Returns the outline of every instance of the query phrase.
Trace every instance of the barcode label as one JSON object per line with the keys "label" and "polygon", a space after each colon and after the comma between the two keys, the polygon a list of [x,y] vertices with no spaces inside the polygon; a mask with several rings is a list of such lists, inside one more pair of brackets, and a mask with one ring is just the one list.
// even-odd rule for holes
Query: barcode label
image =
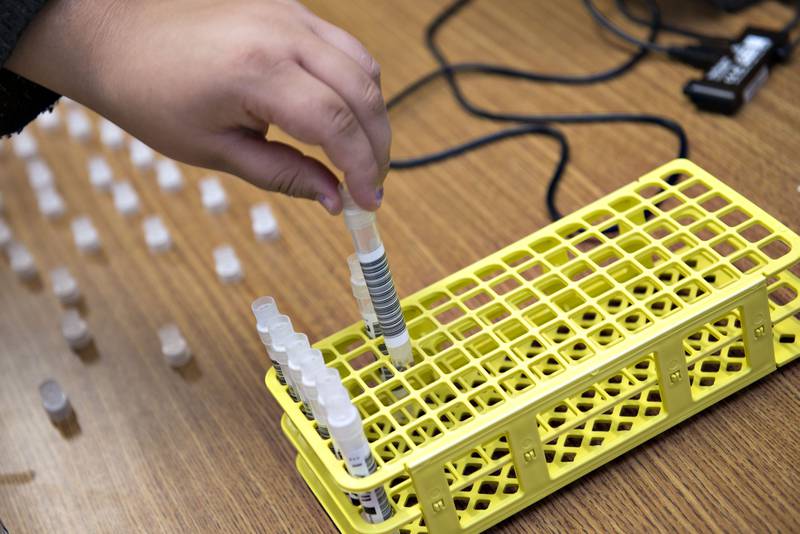
{"label": "barcode label", "polygon": [[[385,521],[391,517],[393,513],[388,497],[383,487],[380,487],[370,491],[358,495],[362,507],[369,521],[373,523],[377,523]],[[365,477],[373,473],[377,470],[377,464],[369,448],[367,446],[360,454],[347,457],[350,472],[355,476]]]}
{"label": "barcode label", "polygon": [[273,360],[272,363],[275,370],[276,376],[276,377],[281,385],[286,385],[286,383],[282,368],[279,362]]}
{"label": "barcode label", "polygon": [[368,290],[382,331],[386,339],[401,336],[407,331],[399,300],[389,268],[385,252],[382,247],[367,256],[358,255]]}

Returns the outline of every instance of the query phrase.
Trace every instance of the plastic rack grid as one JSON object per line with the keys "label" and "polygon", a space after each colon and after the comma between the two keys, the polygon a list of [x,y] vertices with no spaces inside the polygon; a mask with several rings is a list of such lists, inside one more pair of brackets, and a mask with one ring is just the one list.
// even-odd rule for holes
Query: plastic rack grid
{"label": "plastic rack grid", "polygon": [[[338,369],[360,413],[380,469],[368,478],[352,478],[269,370],[266,385],[284,409],[283,429],[298,451],[297,467],[340,530],[367,533],[480,532],[800,355],[800,238],[751,202],[687,160],[675,160],[606,197],[403,300],[417,364],[383,382],[391,363],[379,352],[379,341],[369,340],[358,323],[317,343],[329,366]],[[394,506],[395,516],[380,525],[367,524],[342,492],[366,490],[383,484]]]}

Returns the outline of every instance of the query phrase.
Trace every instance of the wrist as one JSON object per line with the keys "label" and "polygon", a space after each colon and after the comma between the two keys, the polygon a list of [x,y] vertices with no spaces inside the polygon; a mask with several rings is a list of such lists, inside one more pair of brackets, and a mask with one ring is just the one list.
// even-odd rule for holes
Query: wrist
{"label": "wrist", "polygon": [[50,0],[33,19],[25,30],[4,66],[13,72],[58,93],[95,107],[103,101],[108,85],[108,70],[113,67],[113,40],[121,26],[124,2],[113,0]]}

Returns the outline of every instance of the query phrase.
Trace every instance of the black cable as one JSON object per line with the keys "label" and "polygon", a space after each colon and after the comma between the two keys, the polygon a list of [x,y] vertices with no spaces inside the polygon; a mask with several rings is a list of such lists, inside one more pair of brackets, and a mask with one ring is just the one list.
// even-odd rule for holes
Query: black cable
{"label": "black cable", "polygon": [[[640,48],[621,64],[605,71],[584,75],[570,75],[544,74],[496,65],[477,63],[448,64],[441,56],[440,68],[425,75],[412,83],[388,100],[387,108],[391,109],[409,96],[439,77],[444,75],[451,76],[456,72],[469,73],[478,73],[539,82],[577,85],[603,82],[624,74],[630,70],[647,55],[647,50]],[[518,128],[504,130],[470,141],[459,146],[426,156],[392,162],[392,169],[406,169],[441,161],[491,143],[526,133],[546,133],[536,129]],[[558,139],[561,146],[561,157],[548,184],[546,203],[551,219],[556,220],[561,216],[555,205],[556,192],[567,163],[569,154],[567,139],[557,130],[550,128],[547,134]],[[444,22],[467,4],[470,0],[459,0],[443,11],[428,27],[427,35],[435,34]],[[648,0],[652,17],[651,30],[647,40],[654,42],[657,36],[660,19],[660,12],[653,0]],[[555,115],[548,117],[538,117],[532,124],[540,126],[551,119],[569,119],[569,116]],[[687,146],[684,135],[682,139],[682,153],[686,154]],[[473,110],[459,102],[465,110],[472,114]],[[629,120],[629,117],[617,116],[617,121]],[[528,119],[514,122],[529,123]],[[605,117],[594,117],[599,120]],[[607,119],[615,118],[608,115]]]}
{"label": "black cable", "polygon": [[[657,125],[670,131],[679,139],[679,157],[687,157],[689,148],[687,136],[681,125],[671,119],[649,114],[618,113],[562,114],[537,115],[493,112],[476,106],[465,97],[446,58],[436,42],[436,35],[443,24],[465,6],[471,0],[459,0],[450,6],[431,22],[426,32],[426,44],[444,72],[445,77],[455,98],[465,110],[478,117],[497,121],[538,124],[554,123],[569,124],[587,124],[628,122]],[[557,209],[553,206],[548,205],[548,211],[558,213]],[[658,9],[652,0],[649,3],[654,10]]]}
{"label": "black cable", "polygon": [[479,137],[456,146],[431,154],[419,157],[391,161],[391,168],[398,170],[408,169],[440,162],[470,152],[486,145],[506,139],[527,135],[545,135],[557,140],[560,146],[560,156],[549,182],[546,196],[549,215],[553,221],[561,217],[555,207],[555,200],[558,184],[565,170],[569,160],[569,143],[562,132],[546,125],[531,124],[517,127],[504,129],[494,133]]}

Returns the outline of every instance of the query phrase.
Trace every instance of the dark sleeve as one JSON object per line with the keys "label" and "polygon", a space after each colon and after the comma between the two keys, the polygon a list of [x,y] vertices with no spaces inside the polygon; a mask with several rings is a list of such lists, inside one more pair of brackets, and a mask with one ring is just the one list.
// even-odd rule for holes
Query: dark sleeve
{"label": "dark sleeve", "polygon": [[[0,135],[7,135],[19,131],[43,111],[52,107],[59,95],[2,67],[0,71]],[[45,4],[47,0],[0,0],[0,66],[5,64],[24,30],[38,12]]]}

